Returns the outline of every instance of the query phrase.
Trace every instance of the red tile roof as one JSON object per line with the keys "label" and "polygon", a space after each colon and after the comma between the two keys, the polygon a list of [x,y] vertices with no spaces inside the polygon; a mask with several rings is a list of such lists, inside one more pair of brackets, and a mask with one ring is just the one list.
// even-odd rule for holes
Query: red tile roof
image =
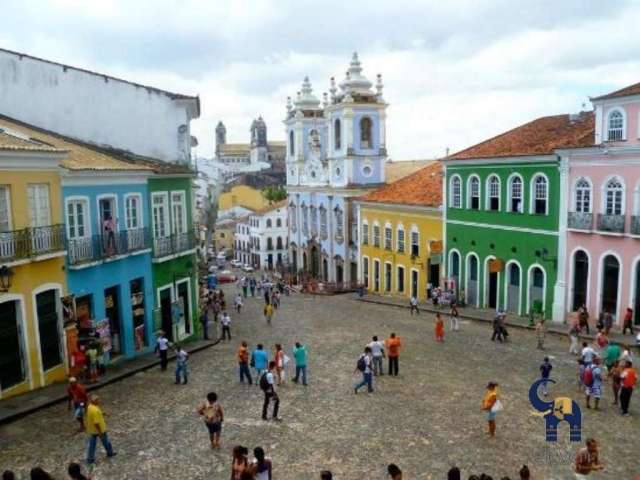
{"label": "red tile roof", "polygon": [[624,97],[634,95],[640,95],[640,82],[623,88],[605,95],[593,98],[590,100],[602,100],[612,98]]}
{"label": "red tile roof", "polygon": [[582,112],[578,115],[559,115],[543,117],[537,119],[447,157],[452,160],[481,158],[539,155],[552,154],[556,149],[565,148],[585,147],[593,145],[595,124],[593,112]]}
{"label": "red tile roof", "polygon": [[442,184],[443,170],[440,161],[433,161],[432,163],[414,173],[392,183],[388,184],[361,197],[360,200],[368,202],[398,204],[409,205],[433,207],[439,207],[442,203]]}

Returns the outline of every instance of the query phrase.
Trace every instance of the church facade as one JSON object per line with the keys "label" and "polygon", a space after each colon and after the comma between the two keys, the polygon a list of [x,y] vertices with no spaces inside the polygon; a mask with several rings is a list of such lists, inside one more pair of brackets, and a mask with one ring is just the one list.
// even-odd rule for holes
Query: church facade
{"label": "church facade", "polygon": [[289,257],[292,268],[297,272],[302,271],[319,280],[339,285],[356,284],[358,275],[358,217],[354,199],[385,183],[386,141],[386,104],[382,96],[383,83],[379,74],[375,87],[363,74],[358,55],[354,54],[344,79],[338,86],[332,76],[328,95],[324,93],[322,104],[314,94],[309,79],[305,78],[294,102],[288,99],[285,125],[287,137],[286,146],[286,170],[289,217]]}

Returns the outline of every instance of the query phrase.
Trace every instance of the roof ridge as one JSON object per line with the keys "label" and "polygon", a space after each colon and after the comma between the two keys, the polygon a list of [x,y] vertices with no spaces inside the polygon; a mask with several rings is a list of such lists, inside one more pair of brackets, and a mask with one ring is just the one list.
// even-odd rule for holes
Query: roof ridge
{"label": "roof ridge", "polygon": [[[609,93],[595,97],[590,97],[591,101],[617,97],[636,95],[640,93],[640,82],[637,82],[630,85],[621,88]],[[631,90],[631,93],[624,93],[628,90]],[[638,92],[633,91],[634,89],[638,89]]]}

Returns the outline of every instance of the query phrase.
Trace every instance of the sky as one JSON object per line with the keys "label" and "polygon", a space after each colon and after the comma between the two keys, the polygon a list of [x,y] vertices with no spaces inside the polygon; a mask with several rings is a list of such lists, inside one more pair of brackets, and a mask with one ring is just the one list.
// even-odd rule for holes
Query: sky
{"label": "sky", "polygon": [[316,96],[328,90],[330,77],[343,78],[353,51],[358,51],[365,74],[372,81],[382,73],[385,99],[388,103],[387,142],[389,156],[395,160],[436,158],[469,146],[538,117],[592,108],[588,99],[640,81],[640,1],[544,0],[351,1],[337,0],[1,0],[0,47],[5,48],[185,94],[201,96],[202,116],[191,124],[199,143],[196,153],[206,158],[214,155],[214,127],[220,119],[226,124],[228,142],[248,142],[250,122],[260,114],[266,120],[269,140],[285,140],[283,121],[287,96],[295,97],[305,74],[310,77]]}

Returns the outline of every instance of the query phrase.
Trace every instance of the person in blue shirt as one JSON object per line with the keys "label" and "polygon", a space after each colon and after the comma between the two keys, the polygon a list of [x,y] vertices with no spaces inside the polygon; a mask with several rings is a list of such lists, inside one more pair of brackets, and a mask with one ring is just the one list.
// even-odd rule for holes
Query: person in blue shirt
{"label": "person in blue shirt", "polygon": [[[550,379],[550,373],[553,368],[548,357],[544,357],[543,363],[540,366],[540,373],[542,379]],[[548,396],[548,389],[547,387],[548,383],[542,383],[542,392],[544,396]]]}
{"label": "person in blue shirt", "polygon": [[268,352],[265,351],[262,344],[257,344],[256,349],[252,353],[251,363],[257,372],[258,379],[260,377],[261,373],[267,369],[268,363]]}
{"label": "person in blue shirt", "polygon": [[302,377],[302,384],[307,387],[307,376],[306,372],[307,360],[307,351],[306,346],[302,345],[300,342],[296,342],[293,351],[295,361],[295,365],[296,373],[293,381],[297,384],[300,374]]}

